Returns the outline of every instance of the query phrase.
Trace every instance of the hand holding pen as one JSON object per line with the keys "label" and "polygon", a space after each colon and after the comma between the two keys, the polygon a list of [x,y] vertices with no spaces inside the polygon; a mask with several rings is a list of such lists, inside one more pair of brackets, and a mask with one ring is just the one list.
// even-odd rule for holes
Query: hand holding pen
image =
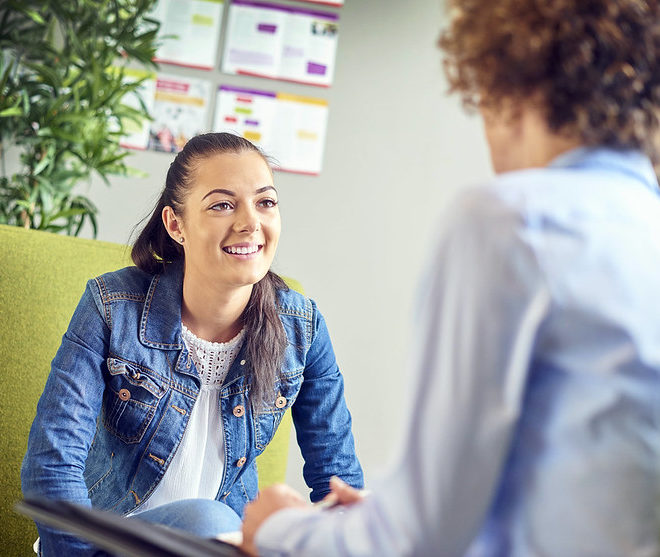
{"label": "hand holding pen", "polygon": [[332,508],[352,505],[362,500],[369,493],[363,490],[358,490],[350,486],[338,477],[331,477],[330,482],[330,493],[323,499],[312,506],[305,502],[300,494],[288,486],[281,484],[275,484],[261,491],[256,499],[245,507],[240,548],[244,554],[252,556],[259,555],[254,540],[256,532],[263,522],[272,514],[282,509],[291,508],[306,509],[308,513],[317,510],[321,511]]}
{"label": "hand holding pen", "polygon": [[359,490],[354,488],[335,475],[330,480],[330,486],[331,492],[313,506],[316,508],[323,509],[327,509],[339,506],[347,506],[360,501],[369,493],[365,490]]}

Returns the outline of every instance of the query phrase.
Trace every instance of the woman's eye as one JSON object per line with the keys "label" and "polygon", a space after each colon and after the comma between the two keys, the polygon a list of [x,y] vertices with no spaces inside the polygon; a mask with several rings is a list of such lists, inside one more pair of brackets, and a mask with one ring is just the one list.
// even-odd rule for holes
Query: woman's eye
{"label": "woman's eye", "polygon": [[272,208],[276,206],[277,205],[277,201],[272,199],[264,199],[259,202],[259,206],[266,208]]}
{"label": "woman's eye", "polygon": [[210,208],[219,211],[224,211],[229,210],[233,207],[232,206],[229,202],[220,202],[215,204]]}

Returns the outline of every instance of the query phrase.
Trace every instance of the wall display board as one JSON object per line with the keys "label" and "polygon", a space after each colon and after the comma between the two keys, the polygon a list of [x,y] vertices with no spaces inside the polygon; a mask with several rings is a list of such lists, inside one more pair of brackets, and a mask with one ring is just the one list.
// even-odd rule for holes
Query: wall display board
{"label": "wall display board", "polygon": [[344,0],[297,0],[301,2],[306,2],[318,4],[322,4],[330,6],[343,6],[344,4]]}
{"label": "wall display board", "polygon": [[279,79],[327,87],[332,83],[338,37],[338,14],[247,0],[234,0],[230,6],[223,58],[222,71],[232,74],[240,74]]}
{"label": "wall display board", "polygon": [[200,69],[211,70],[217,66],[217,55],[224,4],[223,0],[158,0],[151,16],[161,22],[160,37],[174,35],[174,37],[163,39],[163,43],[156,53],[156,61]]}
{"label": "wall display board", "polygon": [[212,91],[210,82],[203,80],[158,74],[156,82],[152,115],[154,119],[150,124],[148,148],[159,151],[172,152],[179,152],[188,140],[196,135],[207,131],[208,103]]}
{"label": "wall display board", "polygon": [[280,93],[224,86],[219,86],[213,131],[223,131],[236,133],[257,144],[270,156],[275,159],[275,169],[305,174],[318,175],[321,171],[327,123],[328,109],[327,100]]}
{"label": "wall display board", "polygon": [[[155,86],[156,87],[155,73],[143,70],[125,68],[123,81],[127,83],[133,83],[141,79],[146,78],[140,85],[137,90],[140,94],[147,110],[153,114]],[[147,148],[149,137],[149,131],[150,121],[144,121],[141,125],[132,120],[126,119],[123,123],[126,134],[121,138],[120,143],[121,147],[143,150]],[[131,92],[124,96],[122,103],[131,108],[136,109],[141,109],[140,101],[136,93]]]}

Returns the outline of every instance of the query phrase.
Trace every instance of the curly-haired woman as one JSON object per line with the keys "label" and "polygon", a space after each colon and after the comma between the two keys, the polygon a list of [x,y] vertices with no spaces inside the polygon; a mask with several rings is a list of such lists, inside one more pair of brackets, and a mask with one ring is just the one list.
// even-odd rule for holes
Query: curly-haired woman
{"label": "curly-haired woman", "polygon": [[401,447],[390,474],[366,497],[335,481],[334,495],[350,506],[341,513],[311,513],[285,486],[270,488],[245,510],[244,535],[246,551],[283,555],[549,556],[554,557],[660,555],[660,197],[653,164],[659,161],[660,71],[660,2],[651,0],[450,0],[451,22],[439,40],[451,89],[483,114],[496,179],[463,193],[444,219],[442,234],[431,258],[421,301],[414,365],[415,389]]}

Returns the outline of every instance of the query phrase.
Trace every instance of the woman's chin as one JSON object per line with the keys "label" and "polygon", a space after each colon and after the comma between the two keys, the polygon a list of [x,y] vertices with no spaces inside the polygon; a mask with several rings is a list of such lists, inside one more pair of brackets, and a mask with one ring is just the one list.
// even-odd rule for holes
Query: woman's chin
{"label": "woman's chin", "polygon": [[254,285],[264,278],[267,271],[257,273],[241,274],[240,276],[236,276],[226,282],[231,285],[235,287],[245,287]]}

